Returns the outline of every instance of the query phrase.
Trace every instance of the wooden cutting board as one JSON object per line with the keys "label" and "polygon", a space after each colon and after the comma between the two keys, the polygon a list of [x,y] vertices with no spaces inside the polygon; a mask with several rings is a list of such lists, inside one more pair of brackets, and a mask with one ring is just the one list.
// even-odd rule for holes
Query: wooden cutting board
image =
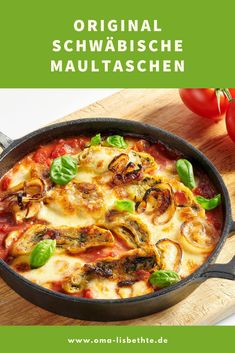
{"label": "wooden cutting board", "polygon": [[[101,101],[95,103],[79,111],[72,113],[59,121],[66,121],[86,117],[118,117],[135,120],[161,127],[180,136],[189,141],[206,155],[215,165],[222,175],[229,190],[233,205],[235,198],[235,147],[226,134],[224,121],[215,124],[206,119],[198,117],[185,108],[180,99],[177,90],[143,89],[128,89],[119,92]],[[210,279],[205,282],[187,298],[173,307],[159,313],[146,317],[134,320],[105,324],[109,325],[207,325],[214,324],[218,321],[235,312],[235,282],[221,279]],[[53,314],[33,305],[20,297],[0,279],[0,325],[96,325],[105,323],[88,322],[66,318]],[[235,236],[228,239],[218,259],[222,263],[229,261],[235,253]],[[233,216],[235,220],[235,207],[233,207]]]}

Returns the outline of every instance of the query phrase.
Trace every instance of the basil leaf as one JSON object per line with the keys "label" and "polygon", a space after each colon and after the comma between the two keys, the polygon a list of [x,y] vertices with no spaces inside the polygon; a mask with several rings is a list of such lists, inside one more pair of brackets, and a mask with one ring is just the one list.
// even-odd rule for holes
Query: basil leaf
{"label": "basil leaf", "polygon": [[195,182],[193,169],[192,165],[188,160],[184,159],[179,159],[176,163],[176,168],[179,175],[180,179],[183,184],[191,189],[192,189],[196,186]]}
{"label": "basil leaf", "polygon": [[211,210],[215,208],[221,204],[221,194],[219,194],[214,197],[210,199],[205,198],[202,196],[196,196],[195,198],[198,203],[206,210]]}
{"label": "basil leaf", "polygon": [[132,213],[134,212],[135,208],[135,203],[133,201],[127,200],[116,200],[114,204],[116,209],[119,211],[126,211]]}
{"label": "basil leaf", "polygon": [[178,282],[180,279],[179,275],[174,271],[170,270],[160,270],[151,274],[149,280],[151,284],[160,288],[163,288]]}
{"label": "basil leaf", "polygon": [[93,137],[92,137],[90,142],[92,146],[97,145],[99,145],[101,142],[101,134],[99,134],[101,133],[97,134]]}
{"label": "basil leaf", "polygon": [[65,185],[75,177],[77,173],[77,159],[69,155],[64,155],[53,160],[50,171],[50,177],[52,181],[60,185]]}
{"label": "basil leaf", "polygon": [[33,268],[37,268],[43,266],[47,262],[54,252],[56,247],[56,240],[48,239],[47,239],[39,242],[34,248],[30,256],[30,267]]}
{"label": "basil leaf", "polygon": [[123,136],[115,135],[111,136],[110,135],[107,139],[107,143],[111,146],[121,148],[127,148],[128,146],[128,145],[124,139]]}

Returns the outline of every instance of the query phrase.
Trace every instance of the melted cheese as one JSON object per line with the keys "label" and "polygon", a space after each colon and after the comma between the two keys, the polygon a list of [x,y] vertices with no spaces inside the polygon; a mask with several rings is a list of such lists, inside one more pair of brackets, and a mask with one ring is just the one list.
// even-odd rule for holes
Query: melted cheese
{"label": "melted cheese", "polygon": [[[164,225],[154,226],[151,221],[150,218],[143,215],[140,216],[141,220],[146,224],[147,224],[151,234],[151,244],[155,244],[161,239],[167,238],[177,242],[179,241],[179,234],[182,223],[182,219],[180,218],[181,210],[182,209],[178,208],[175,213],[171,221]],[[182,260],[180,269],[179,273],[183,278],[188,276],[192,272],[192,268],[201,266],[205,261],[205,254],[196,254],[190,253],[184,250],[182,256]]]}
{"label": "melted cheese", "polygon": [[38,219],[46,221],[50,224],[56,226],[62,226],[67,225],[77,227],[75,226],[79,226],[83,227],[88,226],[94,223],[92,216],[84,215],[83,217],[82,214],[79,218],[77,214],[73,215],[63,215],[63,210],[60,206],[55,203],[54,203],[49,206],[43,205],[40,210],[38,214]]}
{"label": "melted cheese", "polygon": [[[51,258],[47,262],[44,266],[39,268],[28,271],[18,271],[26,278],[31,281],[40,285],[48,282],[59,281],[72,273],[83,265],[84,263],[82,260],[72,256],[69,256],[57,250]],[[12,264],[13,268],[16,268],[18,264],[25,263],[29,263],[29,256],[19,256],[14,260]]]}
{"label": "melted cheese", "polygon": [[15,186],[29,179],[30,177],[31,169],[28,164],[24,163],[26,164],[19,163],[13,170],[11,174],[11,181],[9,186],[10,188]]}
{"label": "melted cheese", "polygon": [[[137,165],[142,163],[145,154],[141,154],[128,149],[121,149],[109,147],[94,146],[86,149],[80,153],[78,171],[76,178],[64,187],[56,186],[50,189],[47,193],[46,198],[42,203],[36,219],[54,226],[76,226],[83,227],[95,224],[105,224],[107,213],[113,209],[116,200],[127,197],[134,201],[138,198],[139,187],[138,183],[115,187],[110,183],[112,179],[112,173],[108,171],[108,167],[113,158],[123,153],[128,154],[129,160]],[[71,256],[65,252],[57,250],[45,265],[40,268],[21,272],[22,275],[33,282],[49,288],[52,281],[61,281],[72,274],[86,262],[80,256]],[[103,278],[93,278],[88,284],[95,298],[110,299],[132,297],[152,292],[153,288],[144,281],[138,281],[130,287],[118,287],[116,281]],[[179,243],[179,235],[182,224],[187,218],[187,212],[183,215],[181,207],[177,207],[173,216],[166,224],[158,225],[154,224],[151,216],[144,213],[136,214],[140,221],[144,223],[150,234],[150,242],[153,246],[161,239],[167,238]],[[171,161],[166,168],[158,168],[157,164],[154,164],[155,169],[150,171],[150,178],[161,178],[171,184],[173,191],[183,191],[191,200],[195,200],[192,192],[181,183],[176,173],[175,162]],[[179,274],[183,278],[187,276],[205,261],[205,255],[189,253],[184,248]],[[28,159],[26,158],[11,171],[11,187],[16,185],[30,178],[32,167]],[[12,268],[17,268],[18,264],[29,262],[29,258],[25,256],[18,256],[12,263]],[[96,190],[84,193],[78,188],[83,184],[96,186]],[[13,232],[7,239],[7,248],[17,239],[17,232]],[[199,208],[195,216],[205,219],[205,211]],[[168,258],[171,263],[175,255],[173,252]]]}

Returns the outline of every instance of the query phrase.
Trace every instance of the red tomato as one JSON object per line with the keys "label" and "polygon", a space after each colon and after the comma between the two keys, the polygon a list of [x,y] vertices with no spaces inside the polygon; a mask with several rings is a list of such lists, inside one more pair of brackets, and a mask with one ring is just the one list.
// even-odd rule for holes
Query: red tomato
{"label": "red tomato", "polygon": [[79,152],[79,151],[84,149],[87,144],[88,143],[90,142],[90,138],[88,137],[81,137],[77,139],[73,139],[70,141],[68,141],[68,144],[75,149],[75,151]]}
{"label": "red tomato", "polygon": [[56,142],[42,146],[40,146],[34,154],[33,156],[33,160],[38,163],[42,164],[46,164],[49,168],[51,164],[53,159],[57,158],[66,154],[75,154],[83,150],[87,143],[89,142],[90,138],[82,137],[79,138],[77,138],[61,139],[56,141]]}
{"label": "red tomato", "polygon": [[184,192],[178,191],[177,190],[174,194],[174,198],[176,205],[186,205],[188,200],[187,201],[187,197]]}
{"label": "red tomato", "polygon": [[3,223],[0,222],[0,232],[6,234],[7,234],[12,231],[19,230],[23,230],[24,226],[22,224],[16,225],[14,225]]}
{"label": "red tomato", "polygon": [[42,147],[40,148],[35,152],[33,156],[33,160],[37,163],[43,164],[47,162],[48,156],[48,152]]}
{"label": "red tomato", "polygon": [[148,271],[144,270],[139,270],[137,271],[136,272],[136,273],[138,280],[143,281],[148,281],[149,277],[150,277],[150,273]]}
{"label": "red tomato", "polygon": [[8,188],[11,181],[10,177],[6,175],[6,176],[3,177],[1,184],[1,189],[2,191],[6,191]]}
{"label": "red tomato", "polygon": [[212,210],[208,211],[206,211],[206,215],[208,222],[209,222],[214,225],[214,226],[217,230],[221,230],[222,224],[222,218],[223,220],[222,213],[222,209],[221,204],[220,206]]}
{"label": "red tomato", "polygon": [[88,289],[84,289],[83,293],[83,297],[86,298],[93,298],[93,295],[91,289],[87,288]]}
{"label": "red tomato", "polygon": [[5,248],[4,243],[4,242],[6,235],[5,233],[0,231],[0,259],[5,259],[8,253],[8,249]]}
{"label": "red tomato", "polygon": [[62,282],[60,281],[55,281],[51,283],[52,285],[52,290],[56,291],[57,292],[62,292]]}
{"label": "red tomato", "polygon": [[235,100],[231,100],[229,104],[228,111],[227,109],[226,116],[226,123],[227,131],[231,139],[235,142]]}
{"label": "red tomato", "polygon": [[50,156],[53,159],[57,158],[66,154],[69,152],[67,146],[64,144],[59,144],[61,145],[57,145],[52,152]]}
{"label": "red tomato", "polygon": [[[216,89],[212,88],[199,88],[197,89],[179,89],[179,93],[181,98],[184,103],[190,110],[196,114],[210,119],[214,121],[218,121],[224,117],[229,105],[229,101],[222,90],[220,92],[220,112],[219,110],[217,98],[216,93]],[[228,89],[233,99],[235,96],[235,88],[230,88]]]}
{"label": "red tomato", "polygon": [[47,158],[46,163],[48,167],[50,167],[52,163],[52,160],[49,158]]}
{"label": "red tomato", "polygon": [[150,143],[147,141],[143,139],[139,140],[138,140],[133,147],[133,151],[134,150],[138,152],[147,152],[150,147]]}

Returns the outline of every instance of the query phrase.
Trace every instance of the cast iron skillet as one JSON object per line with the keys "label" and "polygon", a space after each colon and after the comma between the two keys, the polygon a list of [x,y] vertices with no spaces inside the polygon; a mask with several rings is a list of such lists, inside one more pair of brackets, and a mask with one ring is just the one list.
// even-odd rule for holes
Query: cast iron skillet
{"label": "cast iron skillet", "polygon": [[182,139],[164,130],[137,122],[120,119],[108,118],[92,118],[56,124],[35,131],[18,140],[13,141],[2,133],[0,135],[0,144],[5,149],[0,157],[0,177],[19,160],[31,151],[35,150],[38,145],[48,142],[53,139],[82,134],[87,135],[93,135],[98,132],[105,133],[126,134],[144,138],[153,142],[159,139],[171,147],[177,149],[190,159],[194,165],[200,165],[207,173],[222,197],[222,202],[224,221],[221,239],[214,251],[203,265],[191,275],[178,283],[169,287],[153,293],[133,298],[110,300],[101,300],[72,297],[64,294],[54,292],[39,286],[27,280],[13,270],[1,259],[0,264],[0,274],[7,284],[19,294],[31,302],[47,310],[69,317],[95,321],[111,321],[132,319],[157,312],[173,305],[185,298],[198,286],[208,278],[222,278],[235,281],[235,256],[228,264],[213,264],[229,234],[235,230],[235,223],[232,219],[230,201],[227,189],[219,173],[210,161],[198,150]]}

